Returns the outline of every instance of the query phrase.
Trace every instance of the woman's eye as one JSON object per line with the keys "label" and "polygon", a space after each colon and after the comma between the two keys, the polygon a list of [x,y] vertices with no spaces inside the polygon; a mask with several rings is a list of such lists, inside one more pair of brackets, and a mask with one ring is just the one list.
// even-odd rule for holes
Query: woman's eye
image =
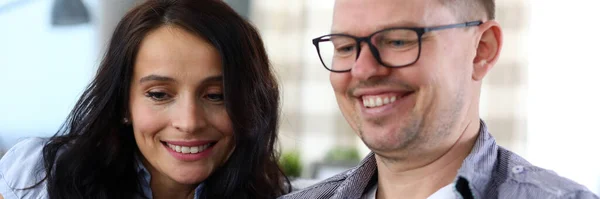
{"label": "woman's eye", "polygon": [[208,100],[216,102],[219,102],[224,100],[224,95],[222,94],[207,94],[206,97]]}
{"label": "woman's eye", "polygon": [[155,101],[164,101],[169,99],[169,95],[167,93],[163,92],[147,92],[146,95],[146,97],[148,97]]}

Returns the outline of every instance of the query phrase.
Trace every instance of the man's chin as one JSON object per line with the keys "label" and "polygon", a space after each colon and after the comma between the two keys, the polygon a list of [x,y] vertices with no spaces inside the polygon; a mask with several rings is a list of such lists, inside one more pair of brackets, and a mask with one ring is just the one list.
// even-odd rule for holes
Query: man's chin
{"label": "man's chin", "polygon": [[395,137],[397,136],[389,135],[382,135],[366,134],[368,135],[363,135],[362,140],[365,145],[370,149],[374,151],[381,151],[392,150],[396,148],[400,144]]}
{"label": "man's chin", "polygon": [[367,147],[373,151],[379,151],[383,152],[390,151],[396,151],[401,150],[407,146],[411,141],[415,139],[416,135],[414,133],[407,132],[400,130],[401,128],[380,129],[366,128],[361,129],[361,138],[363,142]]}

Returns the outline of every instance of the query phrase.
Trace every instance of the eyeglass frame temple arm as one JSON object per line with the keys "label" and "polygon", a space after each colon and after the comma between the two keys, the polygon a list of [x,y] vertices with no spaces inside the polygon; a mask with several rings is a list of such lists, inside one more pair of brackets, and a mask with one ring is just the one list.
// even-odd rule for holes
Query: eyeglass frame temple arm
{"label": "eyeglass frame temple arm", "polygon": [[469,22],[457,24],[446,25],[433,27],[425,28],[422,30],[425,32],[429,32],[439,30],[449,29],[454,28],[460,28],[465,27],[478,26],[484,23],[482,22],[484,21],[473,21]]}

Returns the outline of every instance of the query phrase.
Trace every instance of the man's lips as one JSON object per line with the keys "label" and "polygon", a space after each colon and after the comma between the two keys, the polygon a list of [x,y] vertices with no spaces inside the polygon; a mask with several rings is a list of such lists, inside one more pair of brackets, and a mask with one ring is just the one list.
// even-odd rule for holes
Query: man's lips
{"label": "man's lips", "polygon": [[363,95],[360,99],[362,100],[363,106],[367,108],[371,108],[378,107],[393,103],[397,100],[401,99],[415,92],[406,92],[404,93],[384,93],[376,95]]}
{"label": "man's lips", "polygon": [[380,89],[362,89],[354,92],[353,95],[361,101],[363,106],[367,108],[379,107],[384,105],[391,104],[397,100],[407,96],[415,92],[414,91],[408,90],[402,90]]}
{"label": "man's lips", "polygon": [[382,93],[384,94],[372,95],[363,95],[361,98],[364,106],[368,108],[371,107],[376,107],[388,104],[395,102],[398,98],[399,97],[397,93]]}
{"label": "man's lips", "polygon": [[411,92],[399,93],[383,93],[375,95],[364,95],[356,99],[354,103],[356,110],[362,119],[367,120],[377,119],[378,121],[389,116],[395,116],[399,117],[408,113],[409,113],[415,104],[415,99],[416,91]]}

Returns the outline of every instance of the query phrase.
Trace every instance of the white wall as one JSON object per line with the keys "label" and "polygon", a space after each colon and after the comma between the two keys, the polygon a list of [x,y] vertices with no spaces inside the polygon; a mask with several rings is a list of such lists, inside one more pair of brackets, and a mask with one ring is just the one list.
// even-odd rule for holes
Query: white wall
{"label": "white wall", "polygon": [[[55,133],[66,117],[77,99],[91,78],[99,61],[97,49],[96,36],[93,23],[71,27],[51,27],[50,22],[50,15],[53,1],[45,0],[43,1],[29,1],[0,14],[0,149],[12,146],[20,137],[33,136],[49,136]],[[97,6],[88,2],[88,6],[92,8]],[[90,9],[93,14],[95,9]]]}
{"label": "white wall", "polygon": [[532,16],[530,26],[530,33],[527,39],[529,48],[529,70],[528,117],[529,125],[527,143],[527,157],[532,163],[555,170],[559,174],[572,179],[587,186],[593,191],[600,194],[600,125],[600,66],[599,62],[600,52],[600,29],[598,25],[600,1],[594,0],[531,0]]}

